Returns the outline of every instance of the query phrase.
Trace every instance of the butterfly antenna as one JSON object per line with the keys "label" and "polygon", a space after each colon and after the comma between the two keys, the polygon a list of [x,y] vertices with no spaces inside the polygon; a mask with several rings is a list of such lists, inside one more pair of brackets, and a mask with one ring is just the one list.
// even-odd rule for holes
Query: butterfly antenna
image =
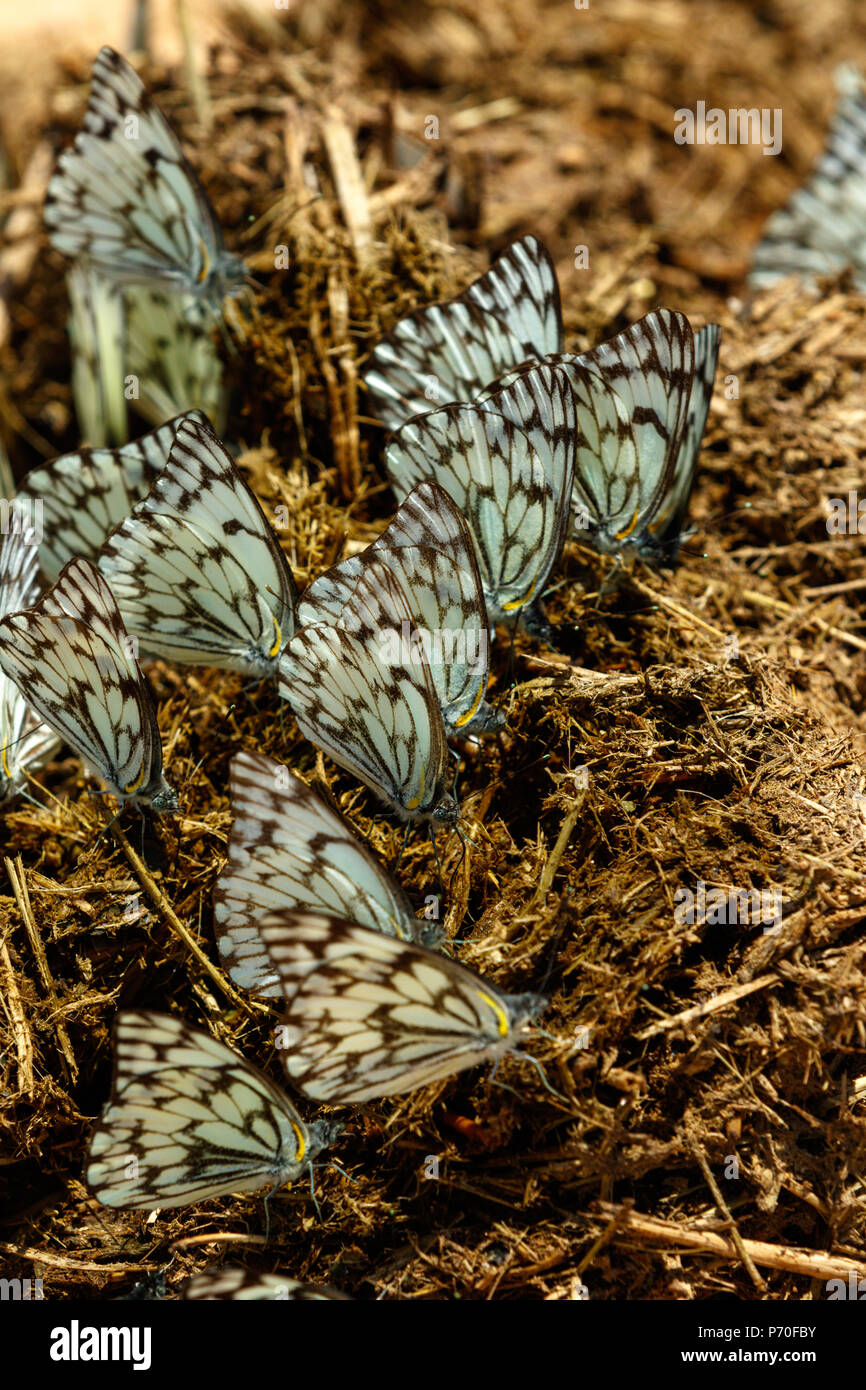
{"label": "butterfly antenna", "polygon": [[455,826],[454,829],[462,846],[460,857],[449,880],[449,894],[453,896],[453,885],[467,853],[467,847],[468,843],[472,843],[465,834],[461,831],[459,826]]}
{"label": "butterfly antenna", "polygon": [[320,1221],[323,1221],[321,1210],[315,1191],[314,1170],[314,1166],[311,1162],[309,1166],[310,1176],[310,1188],[312,1201]]}
{"label": "butterfly antenna", "polygon": [[[392,867],[391,872],[396,874],[407,846],[408,839],[411,827],[411,823],[407,823],[399,855]],[[372,831],[372,821],[370,828]]]}
{"label": "butterfly antenna", "polygon": [[433,850],[437,868],[438,883],[440,896],[444,899],[445,895],[445,891],[442,873],[441,863],[432,822],[428,822],[428,831]]}

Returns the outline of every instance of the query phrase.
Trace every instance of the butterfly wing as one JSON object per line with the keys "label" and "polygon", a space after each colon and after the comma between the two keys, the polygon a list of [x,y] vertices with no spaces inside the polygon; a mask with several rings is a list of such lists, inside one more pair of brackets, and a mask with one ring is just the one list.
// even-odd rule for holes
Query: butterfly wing
{"label": "butterfly wing", "polygon": [[238,1267],[225,1267],[198,1275],[188,1281],[183,1290],[183,1300],[292,1301],[350,1301],[349,1296],[329,1287],[299,1282],[278,1271],[273,1273],[259,1273]]}
{"label": "butterfly wing", "polygon": [[329,1103],[357,1103],[384,1096],[404,1093],[499,1056],[517,1043],[527,1020],[543,1006],[540,995],[507,996],[451,959],[348,922],[301,912],[285,912],[260,922],[261,936],[280,980],[285,1012],[276,1036],[281,1059],[292,1084],[306,1096]]}
{"label": "butterfly wing", "polygon": [[124,294],[127,311],[127,371],[137,379],[140,393],[135,406],[143,417],[157,424],[180,412],[194,409],[205,412],[218,435],[226,424],[228,402],[222,367],[213,332],[194,315],[195,296],[160,291],[139,285],[128,285]]}
{"label": "butterfly wing", "polygon": [[70,305],[69,332],[72,355],[72,388],[80,436],[95,446],[107,445],[111,441],[124,441],[128,438],[127,403],[125,394],[126,326],[123,294],[120,285],[97,274],[87,263],[72,265],[67,277]]}
{"label": "butterfly wing", "polygon": [[109,580],[129,631],[151,652],[177,661],[207,664],[263,677],[273,671],[279,652],[293,632],[297,595],[291,572],[259,504],[206,421],[186,418],[177,431],[168,462],[149,493],[104,543],[98,558],[99,568]]}
{"label": "butterfly wing", "polygon": [[258,1191],[297,1179],[317,1150],[315,1137],[305,1126],[287,1096],[237,1054],[211,1036],[171,1016],[144,1011],[119,1014],[115,1029],[115,1071],[111,1097],[94,1131],[89,1148],[86,1183],[104,1206],[147,1209],[180,1207],[227,1193]]}
{"label": "butterfly wing", "polygon": [[233,983],[262,996],[279,996],[279,986],[258,934],[257,923],[260,916],[291,907],[312,908],[338,916],[347,915],[366,926],[406,940],[423,940],[426,944],[442,935],[436,925],[416,919],[402,890],[338,815],[307,784],[267,757],[242,751],[232,761],[230,770],[233,823],[227,847],[228,859],[214,889],[214,912],[218,950]]}
{"label": "butterfly wing", "polygon": [[718,359],[721,330],[718,325],[710,324],[699,331],[694,338],[695,366],[684,434],[671,485],[648,529],[659,552],[669,558],[673,558],[681,538],[683,525],[691,494],[703,435],[712,395]]}
{"label": "butterfly wing", "polygon": [[489,671],[487,609],[470,531],[447,491],[434,482],[424,482],[410,492],[381,536],[361,554],[338,563],[313,582],[299,603],[299,622],[337,622],[366,564],[379,559],[393,571],[408,602],[416,640],[423,642],[447,732],[494,728],[502,723],[484,699]]}
{"label": "butterfly wing", "polygon": [[86,260],[100,273],[121,280],[162,281],[196,293],[219,289],[243,275],[242,263],[227,254],[211,205],[168,123],[129,64],[112,49],[103,46],[94,63],[89,104],[74,144],[61,154],[48,187],[43,216],[54,248],[74,260]]}
{"label": "butterfly wing", "polygon": [[537,601],[560,551],[565,532],[573,473],[576,421],[573,391],[563,372],[543,364],[516,376],[509,385],[476,405],[453,405],[410,421],[391,437],[385,452],[385,465],[398,497],[430,477],[443,486],[465,518],[474,542],[490,619],[495,622]]}
{"label": "butterfly wing", "polygon": [[88,560],[73,560],[64,569],[55,585],[30,609],[7,615],[0,623],[0,664],[36,712],[94,769],[121,801],[150,802],[157,810],[176,809],[178,800],[163,778],[161,742],[154,707],[111,592],[100,573]]}
{"label": "butterfly wing", "polygon": [[[42,767],[58,748],[60,740],[52,729],[38,718],[9,676],[0,669],[0,802],[14,795],[23,783],[25,770]],[[0,541],[0,618],[30,606],[38,597],[38,554],[35,531],[23,529],[9,531]]]}
{"label": "butterfly wing", "polygon": [[369,564],[341,614],[340,626],[314,625],[302,628],[284,651],[279,664],[279,694],[291,704],[301,732],[341,766],[360,778],[400,817],[452,824],[457,820],[457,804],[446,790],[448,759],[445,731],[430,673],[423,653],[413,653],[410,661],[404,660],[401,641],[402,621],[411,622],[407,602],[390,570],[380,562]]}
{"label": "butterfly wing", "polygon": [[527,358],[540,358],[562,350],[561,304],[555,268],[547,250],[537,238],[528,235],[513,243],[484,275],[461,294],[448,301],[423,308],[401,319],[373,349],[363,376],[376,413],[389,430],[394,430],[414,415],[431,410],[431,405],[473,400],[485,385]]}
{"label": "butterfly wing", "polygon": [[20,493],[41,505],[43,538],[39,549],[39,560],[44,574],[52,582],[70,559],[77,557],[93,558],[109,534],[147,494],[166,463],[180,424],[186,419],[203,423],[204,417],[196,411],[171,420],[137,440],[116,449],[85,449],[62,456],[27,474]]}
{"label": "butterfly wing", "polygon": [[825,147],[806,185],[795,191],[786,205],[770,216],[755,254],[749,280],[754,287],[763,287],[793,273],[808,279],[837,272],[848,264],[853,265],[861,290],[866,282],[866,257],[863,228],[866,223],[866,94],[861,90],[844,93],[833,119]]}

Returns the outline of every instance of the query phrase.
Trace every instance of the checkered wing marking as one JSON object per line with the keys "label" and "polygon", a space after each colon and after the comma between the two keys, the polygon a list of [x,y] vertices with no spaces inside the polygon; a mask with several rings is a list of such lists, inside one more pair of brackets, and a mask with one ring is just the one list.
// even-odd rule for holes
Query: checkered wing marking
{"label": "checkered wing marking", "polygon": [[227,1193],[254,1192],[295,1181],[332,1135],[332,1125],[305,1125],[287,1096],[235,1052],[207,1034],[173,1017],[145,1011],[119,1014],[115,1029],[115,1071],[111,1097],[94,1131],[89,1148],[86,1183],[97,1199],[104,1206],[148,1209],[181,1207]]}
{"label": "checkered wing marking", "polygon": [[445,488],[465,518],[474,542],[489,616],[495,622],[537,601],[561,550],[567,519],[574,464],[576,420],[573,391],[564,373],[544,363],[514,378],[509,386],[476,405],[453,405],[410,421],[392,436],[386,449],[385,465],[398,497],[425,479],[433,478]]}
{"label": "checkered wing marking", "polygon": [[195,294],[219,298],[245,276],[243,261],[226,252],[220,230],[209,201],[168,123],[129,64],[109,47],[102,48],[94,63],[89,104],[74,144],[61,154],[47,189],[44,217],[54,248],[74,260],[87,260],[97,271],[121,281],[161,281]]}
{"label": "checkered wing marking", "polygon": [[[25,770],[36,770],[47,762],[59,746],[60,741],[55,733],[30,707],[11,678],[0,669],[0,802],[14,796],[26,782]],[[33,529],[20,528],[9,532],[0,543],[0,618],[26,608],[37,600],[38,593],[38,550]]]}
{"label": "checkered wing marking", "polygon": [[411,621],[407,601],[391,572],[382,562],[369,563],[341,614],[339,626],[314,625],[301,628],[279,660],[279,693],[291,704],[301,731],[342,767],[356,775],[402,819],[430,820],[451,825],[457,820],[457,804],[446,790],[449,768],[445,730],[428,666],[422,652],[410,663],[403,664],[398,644],[402,620]]}
{"label": "checkered wing marking", "polygon": [[756,251],[749,279],[752,286],[763,287],[794,273],[808,279],[832,273],[852,264],[861,290],[866,284],[866,96],[859,90],[843,95],[832,122],[825,147],[806,185],[795,191],[788,203],[769,218]]}
{"label": "checkered wing marking", "polygon": [[489,672],[487,610],[471,534],[460,511],[443,488],[433,482],[421,484],[406,497],[389,526],[362,554],[342,560],[313,582],[299,603],[300,623],[337,622],[366,564],[379,559],[393,571],[408,602],[415,630],[429,634],[427,652],[431,673],[448,733],[488,728],[497,724],[496,714],[484,700]]}
{"label": "checkered wing marking", "polygon": [[213,891],[217,944],[223,964],[235,984],[265,997],[279,997],[279,985],[259,936],[257,924],[260,916],[293,907],[313,908],[336,916],[350,916],[359,923],[402,939],[432,944],[442,936],[436,924],[416,919],[400,887],[352,832],[347,822],[304,782],[267,757],[243,751],[232,760],[230,772],[233,824],[228,843],[228,859]]}
{"label": "checkered wing marking", "polygon": [[39,549],[40,566],[49,581],[55,580],[66,563],[74,557],[93,558],[109,534],[148,493],[155,480],[164,468],[180,424],[186,419],[201,423],[205,418],[197,411],[173,419],[135,441],[116,449],[85,449],[62,456],[28,474],[21,489],[22,494],[42,503],[43,539]]}
{"label": "checkered wing marking", "polygon": [[559,288],[553,263],[545,246],[531,235],[514,242],[484,275],[453,299],[421,309],[403,318],[373,349],[363,377],[377,414],[388,429],[396,429],[412,416],[431,410],[431,405],[472,401],[485,385],[528,358],[540,358],[562,350],[562,326]]}
{"label": "checkered wing marking", "polygon": [[273,673],[279,653],[294,631],[297,593],[289,567],[258,502],[206,421],[187,419],[178,429],[167,464],[147,496],[105,541],[97,562],[111,584],[128,628],[148,651],[172,660],[233,669],[257,677]]}
{"label": "checkered wing marking", "polygon": [[280,1058],[293,1085],[308,1097],[330,1103],[354,1103],[407,1092],[486,1061],[494,1061],[518,1043],[528,1021],[543,1007],[540,995],[504,995],[490,983],[448,958],[345,921],[299,912],[286,912],[260,922],[262,938],[280,978],[285,1012],[277,1036]]}
{"label": "checkered wing marking", "polygon": [[6,616],[0,623],[0,664],[38,714],[95,770],[121,802],[152,803],[156,810],[177,809],[177,799],[162,775],[162,748],[152,699],[134,656],[112,593],[99,572],[88,560],[71,560],[53,587],[28,610]]}
{"label": "checkered wing marking", "polygon": [[259,1273],[238,1267],[228,1266],[195,1276],[186,1284],[183,1294],[184,1300],[288,1301],[351,1301],[349,1296],[329,1287],[302,1283],[278,1271],[273,1273]]}

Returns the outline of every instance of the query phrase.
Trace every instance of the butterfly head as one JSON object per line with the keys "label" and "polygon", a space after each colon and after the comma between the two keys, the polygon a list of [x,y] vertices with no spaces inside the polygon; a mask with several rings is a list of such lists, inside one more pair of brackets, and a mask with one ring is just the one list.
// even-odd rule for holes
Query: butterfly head
{"label": "butterfly head", "polygon": [[524,1027],[535,1019],[546,1007],[549,1001],[547,996],[528,992],[508,996],[509,1021],[512,1033],[522,1031]]}
{"label": "butterfly head", "polygon": [[345,1126],[342,1122],[324,1119],[315,1121],[308,1126],[308,1145],[306,1157],[309,1162],[324,1150],[330,1147],[344,1130]]}
{"label": "butterfly head", "polygon": [[429,814],[430,821],[437,826],[447,826],[452,827],[457,824],[459,817],[459,806],[455,797],[450,793],[444,793]]}
{"label": "butterfly head", "polygon": [[154,811],[158,813],[174,812],[179,809],[179,801],[177,792],[162,778],[160,787],[149,799],[149,803]]}

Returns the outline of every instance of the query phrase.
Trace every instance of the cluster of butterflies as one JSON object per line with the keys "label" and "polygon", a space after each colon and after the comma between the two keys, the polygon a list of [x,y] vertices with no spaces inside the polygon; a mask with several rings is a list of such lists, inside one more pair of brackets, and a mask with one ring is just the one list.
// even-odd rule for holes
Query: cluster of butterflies
{"label": "cluster of butterflies", "polygon": [[[122,803],[171,814],[180,804],[165,776],[155,707],[139,661],[160,658],[274,678],[305,736],[364,783],[398,819],[434,827],[458,824],[448,740],[497,730],[502,714],[487,701],[490,633],[507,619],[547,637],[543,593],[569,535],[604,552],[672,562],[679,545],[715,376],[720,330],[712,324],[695,335],[683,314],[662,308],[584,355],[564,352],[559,288],[551,257],[536,237],[518,239],[465,293],[402,318],[370,353],[363,379],[374,409],[389,431],[383,461],[399,504],[390,525],[363,552],[340,561],[299,593],[282,548],[255,496],[202,411],[189,409],[128,446],[84,449],[29,473],[18,495],[22,509],[41,507],[41,540],[24,527],[0,548],[0,795],[13,796],[64,741]],[[537,994],[509,995],[441,953],[439,925],[416,917],[402,890],[336,811],[293,773],[261,754],[242,752],[231,763],[232,832],[215,895],[217,950],[234,984],[280,1006],[275,1046],[292,1087],[309,1100],[338,1106],[403,1093],[513,1051],[546,1001]],[[273,1189],[306,1173],[342,1128],[330,1118],[306,1124],[284,1091],[224,1043],[174,1017],[134,1010],[116,1019],[113,1093],[92,1137],[86,1182],[107,1206],[146,1209],[183,1206],[223,1194]],[[98,55],[85,125],[49,184],[46,218],[54,245],[107,286],[142,285],[178,294],[189,312],[209,314],[243,282],[243,264],[226,251],[212,210],[173,133],[126,62],[106,48]],[[382,634],[445,636],[437,650],[420,641],[385,652]]]}

